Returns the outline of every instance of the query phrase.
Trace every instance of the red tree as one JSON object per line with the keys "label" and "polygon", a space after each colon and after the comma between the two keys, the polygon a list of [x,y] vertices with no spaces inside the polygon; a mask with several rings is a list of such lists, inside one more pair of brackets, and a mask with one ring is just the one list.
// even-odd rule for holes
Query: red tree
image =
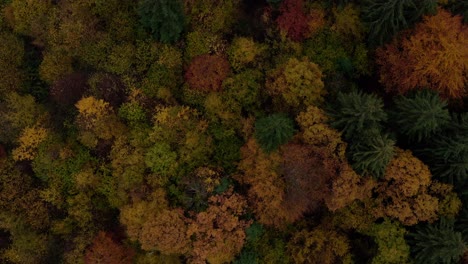
{"label": "red tree", "polygon": [[135,254],[133,250],[125,247],[119,243],[115,242],[112,236],[113,235],[100,231],[93,241],[93,243],[86,251],[84,261],[87,264],[93,264],[97,263],[108,264],[117,264],[115,263],[124,264],[129,264],[133,263],[133,258]]}
{"label": "red tree", "polygon": [[311,17],[304,12],[304,6],[303,0],[286,0],[282,2],[280,9],[281,14],[276,21],[280,30],[286,32],[289,38],[295,41],[301,41],[306,38],[310,31],[309,24]]}
{"label": "red tree", "polygon": [[88,78],[87,74],[76,72],[65,76],[56,82],[52,85],[50,90],[50,94],[53,100],[62,106],[70,106],[74,104],[79,100],[80,100],[84,93],[88,88],[87,82]]}
{"label": "red tree", "polygon": [[229,61],[225,58],[217,55],[204,54],[196,57],[193,59],[185,74],[185,79],[191,88],[197,90],[205,92],[214,91],[220,91],[223,80],[228,76],[230,69]]}

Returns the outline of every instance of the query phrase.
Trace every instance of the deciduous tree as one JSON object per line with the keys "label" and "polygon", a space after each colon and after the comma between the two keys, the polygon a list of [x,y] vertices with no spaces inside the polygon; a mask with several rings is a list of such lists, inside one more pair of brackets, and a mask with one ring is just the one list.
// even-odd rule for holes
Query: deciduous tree
{"label": "deciduous tree", "polygon": [[377,62],[380,66],[380,81],[386,87],[386,91],[400,94],[404,94],[411,90],[425,88],[432,89],[446,98],[462,98],[465,94],[465,87],[467,82],[468,56],[468,27],[462,24],[461,16],[455,16],[440,8],[435,16],[424,16],[423,22],[419,23],[411,32],[403,36],[401,40],[397,39],[392,43],[377,51]]}
{"label": "deciduous tree", "polygon": [[84,260],[85,264],[93,264],[97,263],[108,264],[113,264],[117,263],[126,264],[132,264],[135,253],[132,249],[126,247],[119,243],[113,238],[111,234],[101,231],[100,231],[94,239],[92,245],[86,250]]}
{"label": "deciduous tree", "polygon": [[289,38],[295,41],[301,41],[308,36],[309,32],[309,21],[312,19],[307,14],[304,9],[304,0],[285,0],[281,2],[280,11],[280,15],[276,21],[280,30],[285,32]]}
{"label": "deciduous tree", "polygon": [[193,59],[184,76],[190,87],[192,89],[198,90],[204,92],[215,91],[220,91],[223,80],[228,76],[230,69],[229,62],[224,58],[218,55],[212,55],[206,54],[204,55],[200,55]]}

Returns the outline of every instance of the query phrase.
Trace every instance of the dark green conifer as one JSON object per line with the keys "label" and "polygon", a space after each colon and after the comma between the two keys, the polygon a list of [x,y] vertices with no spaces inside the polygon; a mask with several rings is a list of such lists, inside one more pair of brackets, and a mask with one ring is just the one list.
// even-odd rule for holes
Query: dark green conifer
{"label": "dark green conifer", "polygon": [[346,94],[340,92],[337,96],[337,100],[334,105],[329,107],[328,113],[331,120],[331,126],[342,131],[345,138],[349,139],[362,133],[366,130],[373,127],[378,128],[380,127],[380,123],[386,121],[387,115],[383,109],[383,100],[373,94],[366,94],[354,91],[353,92]]}
{"label": "dark green conifer", "polygon": [[425,90],[427,91],[418,91],[413,97],[400,97],[395,100],[395,111],[392,119],[400,133],[412,140],[420,141],[428,138],[441,130],[446,125],[450,122],[450,115],[447,109],[447,103],[440,98],[437,93]]}
{"label": "dark green conifer", "polygon": [[140,18],[140,20],[144,28],[149,29],[154,38],[164,43],[171,43],[178,40],[184,28],[185,21],[182,1],[178,0],[140,0],[138,11]]}
{"label": "dark green conifer", "polygon": [[255,124],[255,131],[254,136],[257,141],[260,145],[266,152],[270,152],[277,149],[281,145],[285,143],[290,140],[293,136],[295,131],[294,126],[294,121],[287,116],[283,114],[274,114],[272,115],[258,119]]}
{"label": "dark green conifer", "polygon": [[463,255],[468,249],[466,243],[463,239],[461,233],[454,230],[454,220],[441,219],[439,223],[416,227],[415,232],[409,235],[410,239],[409,240],[416,264],[458,264]]}

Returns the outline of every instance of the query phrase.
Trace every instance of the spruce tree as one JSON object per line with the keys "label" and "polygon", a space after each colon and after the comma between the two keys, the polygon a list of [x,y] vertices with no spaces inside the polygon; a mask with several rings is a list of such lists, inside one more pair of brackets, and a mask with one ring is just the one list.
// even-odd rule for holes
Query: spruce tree
{"label": "spruce tree", "polygon": [[140,17],[140,21],[145,29],[148,29],[154,37],[156,39],[164,43],[171,43],[178,40],[184,28],[185,20],[183,10],[183,4],[181,0],[141,0],[139,4],[138,13]]}
{"label": "spruce tree", "polygon": [[331,126],[342,131],[345,138],[349,139],[361,133],[370,128],[380,128],[380,123],[387,120],[387,115],[383,109],[383,102],[381,98],[379,98],[373,94],[366,94],[354,91],[346,94],[340,92],[338,94],[336,103],[328,108],[328,114],[331,120]]}
{"label": "spruce tree", "polygon": [[463,239],[461,233],[454,230],[454,221],[447,219],[441,219],[439,223],[416,227],[415,232],[409,235],[409,240],[416,264],[458,264],[460,259],[468,249],[466,242]]}
{"label": "spruce tree", "polygon": [[293,136],[295,131],[294,126],[294,121],[287,116],[283,114],[274,114],[272,115],[258,119],[255,124],[255,131],[254,136],[257,141],[260,145],[266,152],[270,152],[277,149],[281,145],[285,143],[290,140]]}
{"label": "spruce tree", "polygon": [[362,175],[371,175],[374,177],[378,178],[382,177],[388,164],[394,155],[394,148],[395,142],[387,134],[383,134],[377,129],[371,129],[355,138],[351,143],[347,154],[353,168]]}
{"label": "spruce tree", "polygon": [[446,102],[439,97],[437,93],[426,90],[417,92],[414,96],[406,97],[400,97],[395,100],[395,109],[391,120],[393,120],[398,131],[412,140],[421,141],[428,138],[441,130],[446,125],[450,122],[450,117]]}

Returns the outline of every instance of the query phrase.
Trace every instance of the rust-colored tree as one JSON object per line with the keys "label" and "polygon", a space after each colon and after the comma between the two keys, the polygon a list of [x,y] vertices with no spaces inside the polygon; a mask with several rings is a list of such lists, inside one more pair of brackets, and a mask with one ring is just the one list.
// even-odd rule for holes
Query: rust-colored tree
{"label": "rust-colored tree", "polygon": [[84,93],[88,89],[87,80],[87,75],[79,72],[75,72],[67,75],[57,81],[51,86],[50,93],[51,96],[54,101],[61,106],[70,106],[74,104],[79,100],[80,100]]}
{"label": "rust-colored tree", "polygon": [[395,39],[391,44],[377,50],[377,62],[380,66],[380,82],[385,85],[387,92],[394,92],[402,94],[415,89],[428,88],[437,91],[445,98],[461,98],[466,94],[465,89],[468,79],[468,26],[462,24],[462,16],[453,16],[447,11],[440,8],[435,16],[425,16],[422,22],[416,26],[413,31],[408,32],[399,39]]}
{"label": "rust-colored tree", "polygon": [[191,89],[198,90],[203,92],[218,91],[221,89],[222,82],[228,75],[230,71],[229,63],[227,59],[218,55],[213,55],[206,54],[195,57],[190,64],[185,74],[185,79],[189,85]]}
{"label": "rust-colored tree", "polygon": [[247,205],[245,198],[233,192],[232,188],[222,194],[210,197],[209,202],[210,205],[206,211],[197,214],[194,219],[189,225],[187,235],[195,237],[193,242],[192,259],[192,263],[206,263],[219,264],[231,262],[234,258],[241,250],[244,244],[246,236],[245,229],[250,225],[250,221],[239,219],[245,212]]}
{"label": "rust-colored tree", "polygon": [[309,22],[311,19],[311,17],[305,13],[304,6],[304,0],[286,0],[282,2],[280,9],[280,15],[276,21],[278,26],[281,31],[286,32],[287,36],[291,39],[295,41],[301,41],[309,35],[310,31]]}
{"label": "rust-colored tree", "polygon": [[101,231],[100,231],[93,241],[92,245],[86,250],[84,260],[85,264],[93,264],[97,263],[108,264],[117,264],[115,263],[124,264],[129,264],[133,263],[133,259],[135,252],[130,248],[128,248],[119,243],[115,241],[111,234]]}

